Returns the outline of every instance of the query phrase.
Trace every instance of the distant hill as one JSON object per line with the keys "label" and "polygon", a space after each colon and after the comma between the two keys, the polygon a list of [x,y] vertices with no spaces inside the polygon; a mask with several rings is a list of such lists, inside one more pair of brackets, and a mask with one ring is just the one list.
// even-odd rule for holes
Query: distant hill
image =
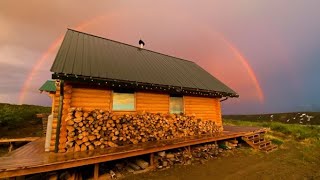
{"label": "distant hill", "polygon": [[285,123],[290,124],[316,125],[320,125],[320,112],[293,112],[291,113],[284,113],[264,114],[244,115],[223,115],[223,118],[226,119],[240,120],[247,121],[273,121]]}
{"label": "distant hill", "polygon": [[2,137],[11,136],[11,135],[15,137],[20,136],[25,136],[34,135],[29,133],[33,133],[35,127],[37,131],[38,130],[41,131],[41,120],[36,118],[36,114],[39,113],[50,113],[51,109],[51,107],[47,107],[32,105],[16,105],[12,104],[0,103],[0,138]]}

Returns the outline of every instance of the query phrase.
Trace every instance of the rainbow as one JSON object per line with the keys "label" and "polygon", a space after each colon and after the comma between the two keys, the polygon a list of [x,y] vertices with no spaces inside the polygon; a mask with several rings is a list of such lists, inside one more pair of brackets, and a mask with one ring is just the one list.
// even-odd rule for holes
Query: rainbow
{"label": "rainbow", "polygon": [[[18,103],[22,105],[24,101],[28,90],[35,75],[38,71],[42,65],[48,58],[50,55],[51,54],[57,50],[62,41],[64,36],[62,35],[60,35],[49,47],[42,56],[38,59],[33,67],[27,76],[26,80],[24,82],[19,94],[19,99]],[[81,23],[77,26],[74,28],[77,30],[82,30],[94,23],[103,19],[106,16],[97,16],[93,18],[88,20]]]}
{"label": "rainbow", "polygon": [[256,75],[253,70],[248,61],[241,53],[231,42],[226,40],[224,36],[220,34],[219,36],[220,38],[227,46],[235,55],[236,56],[238,61],[242,64],[248,73],[248,74],[252,81],[256,89],[259,100],[262,104],[264,101],[264,94],[259,82]]}
{"label": "rainbow", "polygon": [[[49,55],[56,51],[61,43],[63,38],[63,35],[61,35],[53,42],[42,56],[38,59],[28,75],[27,76],[26,80],[24,82],[19,95],[19,104],[21,104],[24,102],[27,92],[34,77],[44,62],[48,59]],[[264,102],[264,94],[261,87],[256,75],[251,67],[249,63],[236,47],[230,42],[226,40],[222,34],[219,34],[220,39],[225,43],[230,50],[234,53],[237,58],[236,59],[243,65],[252,81],[256,89],[258,96],[259,101],[262,103]],[[74,29],[79,30],[83,30],[88,27],[94,23],[102,20],[106,16],[98,16],[81,23]]]}

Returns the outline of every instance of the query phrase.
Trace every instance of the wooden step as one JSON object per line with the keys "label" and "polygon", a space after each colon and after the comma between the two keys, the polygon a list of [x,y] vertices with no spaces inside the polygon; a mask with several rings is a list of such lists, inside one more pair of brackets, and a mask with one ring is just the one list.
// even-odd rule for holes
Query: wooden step
{"label": "wooden step", "polygon": [[259,143],[256,145],[260,148],[258,149],[261,149],[270,145],[271,145],[271,141],[264,141]]}
{"label": "wooden step", "polygon": [[251,140],[253,144],[258,144],[262,142],[267,141],[262,137],[261,137]]}
{"label": "wooden step", "polygon": [[254,134],[242,137],[242,139],[246,142],[252,147],[255,149],[257,149],[266,152],[270,152],[277,149],[278,147],[277,145],[273,145],[271,141],[267,141],[264,137],[265,133],[258,133]]}
{"label": "wooden step", "polygon": [[258,134],[254,134],[252,135],[243,137],[245,138],[243,139],[250,140],[250,141],[256,138],[259,138],[261,136]]}
{"label": "wooden step", "polygon": [[275,145],[270,144],[270,145],[265,147],[260,150],[269,153],[267,152],[271,152],[275,150],[279,148],[277,147],[279,146]]}

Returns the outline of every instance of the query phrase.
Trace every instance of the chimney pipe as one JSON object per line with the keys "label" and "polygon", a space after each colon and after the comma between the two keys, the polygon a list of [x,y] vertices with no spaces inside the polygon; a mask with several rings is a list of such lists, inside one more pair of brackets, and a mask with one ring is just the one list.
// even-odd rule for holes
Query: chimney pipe
{"label": "chimney pipe", "polygon": [[140,38],[139,42],[140,48],[143,49],[145,44]]}

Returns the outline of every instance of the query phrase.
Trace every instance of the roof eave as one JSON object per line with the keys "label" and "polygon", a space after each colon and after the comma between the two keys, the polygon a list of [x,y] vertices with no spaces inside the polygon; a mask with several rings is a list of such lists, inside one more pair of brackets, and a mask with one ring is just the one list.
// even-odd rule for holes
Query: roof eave
{"label": "roof eave", "polygon": [[80,82],[94,84],[100,86],[104,86],[112,89],[117,88],[124,88],[137,89],[142,90],[163,92],[170,93],[178,93],[186,95],[195,96],[211,97],[220,98],[224,97],[235,98],[239,97],[239,95],[235,93],[227,92],[222,92],[213,90],[199,89],[192,88],[186,87],[180,87],[176,86],[159,84],[151,83],[140,82],[124,80],[114,79],[110,79],[94,77],[83,76],[79,75],[59,73],[53,73],[52,75],[52,79],[57,79],[71,81],[76,82]]}

